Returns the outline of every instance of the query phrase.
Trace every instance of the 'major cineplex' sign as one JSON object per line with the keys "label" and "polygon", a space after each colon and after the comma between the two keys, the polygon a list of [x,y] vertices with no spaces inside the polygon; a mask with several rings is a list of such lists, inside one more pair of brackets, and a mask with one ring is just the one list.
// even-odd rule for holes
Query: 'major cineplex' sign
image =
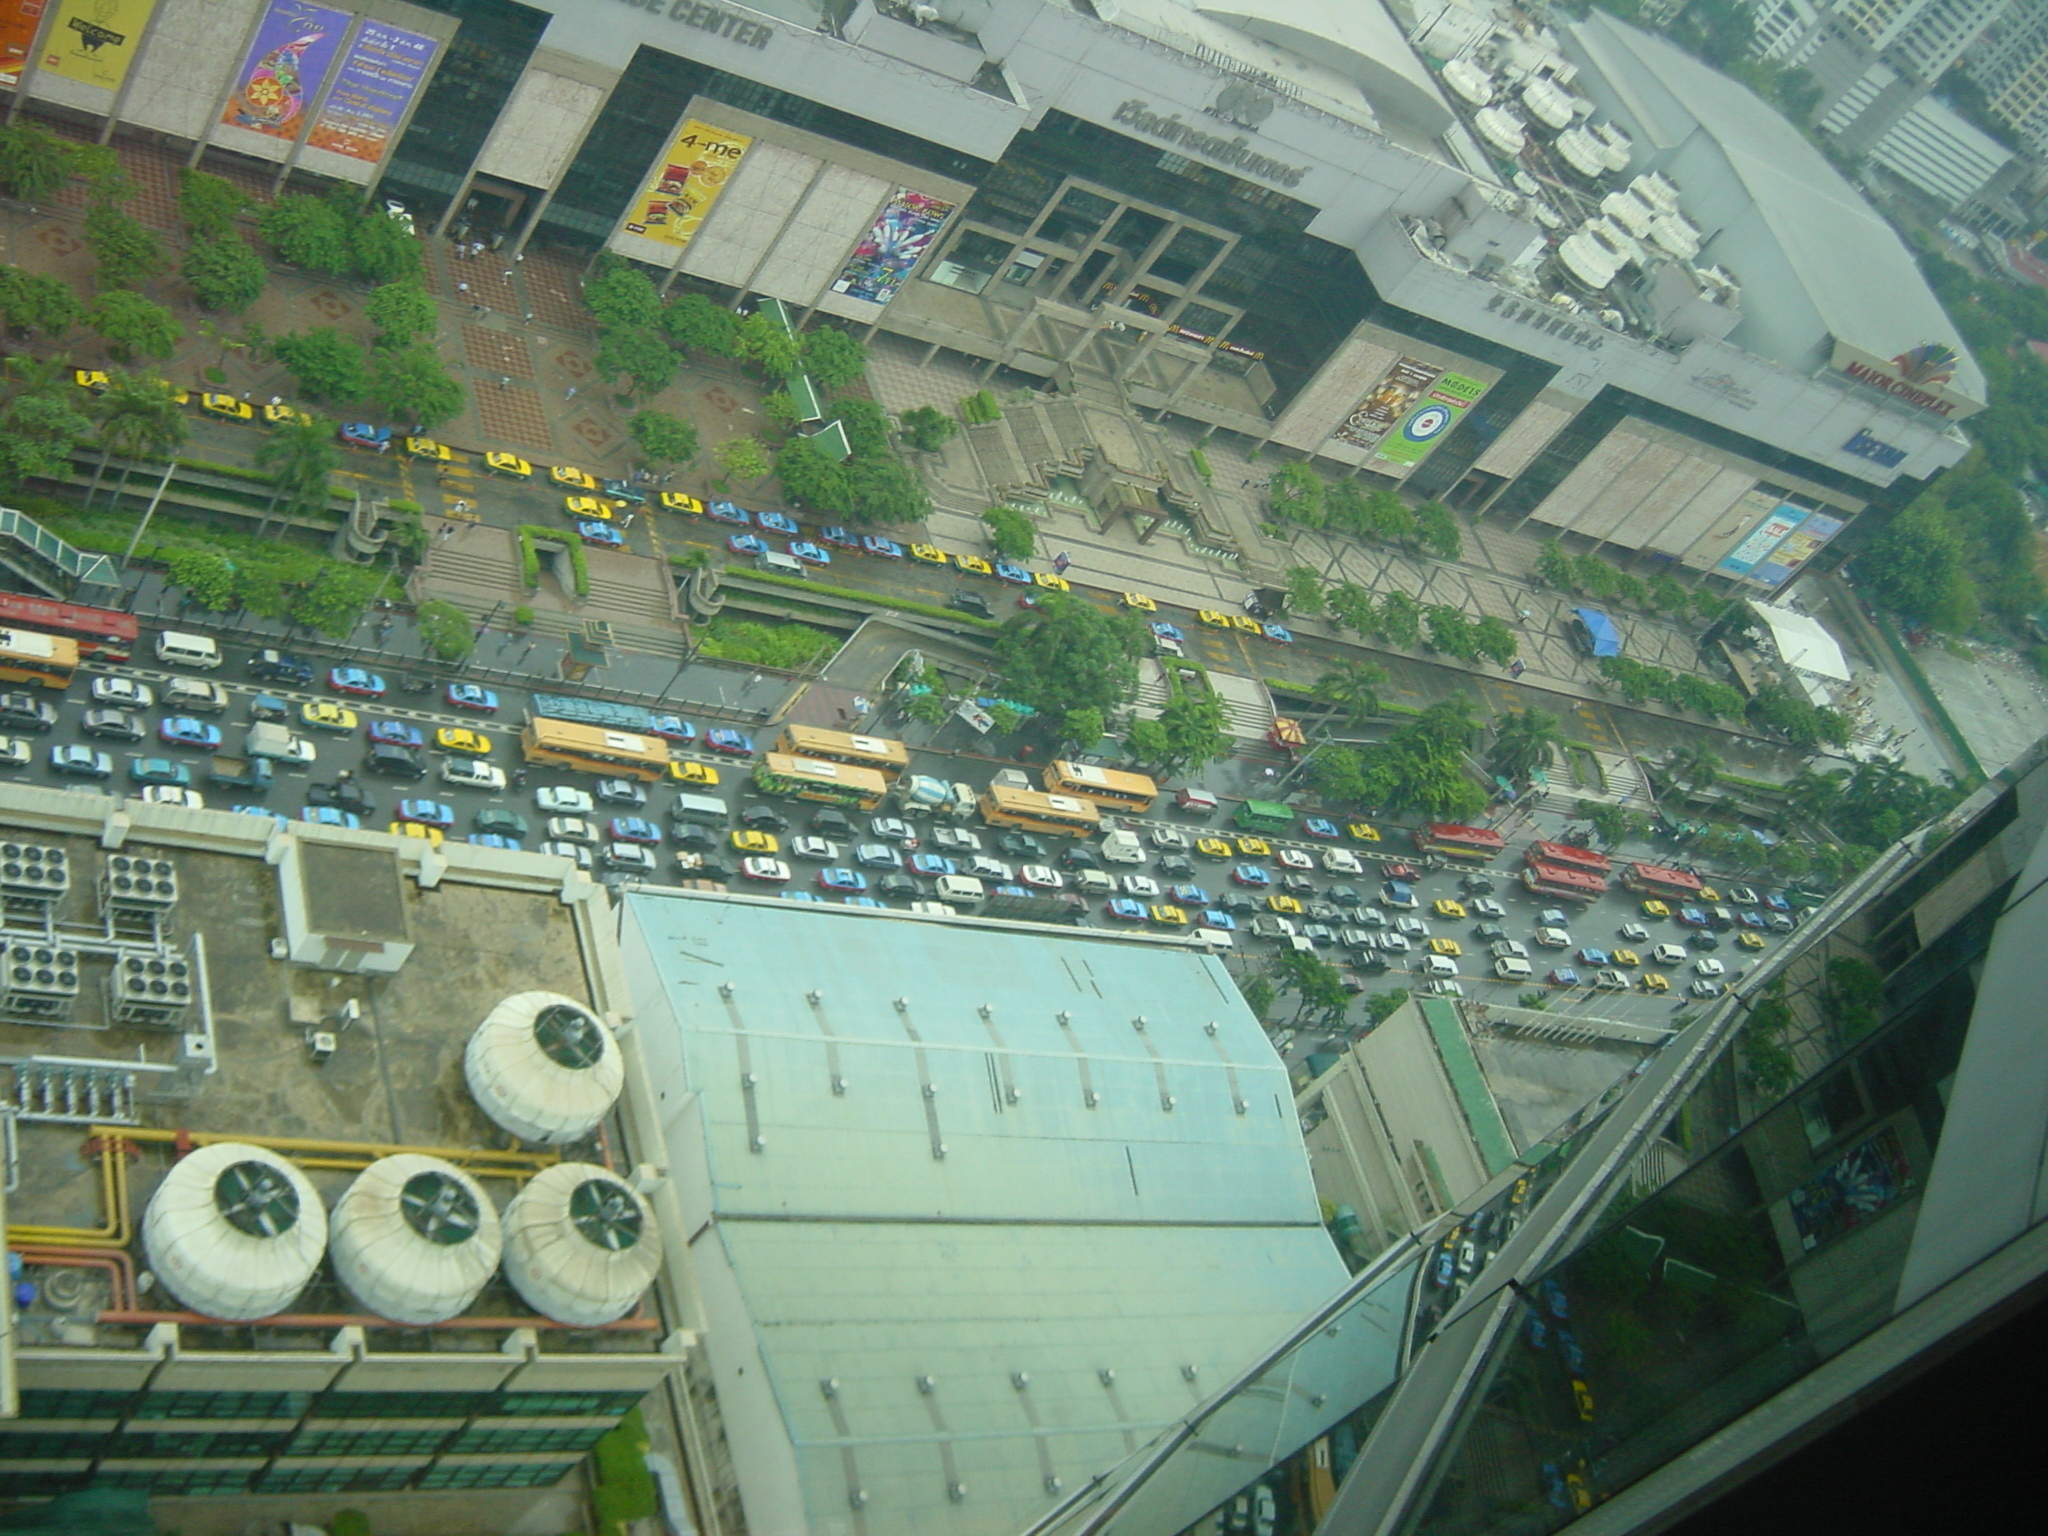
{"label": "'major cineplex' sign", "polygon": [[1883,392],[1915,408],[1949,421],[1962,421],[1984,409],[1986,404],[1948,388],[1953,375],[1953,351],[1937,343],[1917,348],[1886,361],[1838,340],[1833,348],[1832,367],[1854,381]]}

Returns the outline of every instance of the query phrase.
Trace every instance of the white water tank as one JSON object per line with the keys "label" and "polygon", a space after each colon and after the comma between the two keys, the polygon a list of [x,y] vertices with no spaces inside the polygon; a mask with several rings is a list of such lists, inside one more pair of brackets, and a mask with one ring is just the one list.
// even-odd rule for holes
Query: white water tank
{"label": "white water tank", "polygon": [[330,1222],[330,1253],[337,1278],[367,1310],[392,1322],[417,1326],[444,1321],[466,1311],[499,1265],[502,1247],[501,1221],[491,1199],[470,1176],[443,1160],[408,1152],[379,1159],[357,1176],[336,1204]]}
{"label": "white water tank", "polygon": [[324,1205],[305,1176],[281,1156],[252,1144],[218,1143],[193,1151],[170,1170],[151,1198],[142,1229],[146,1260],[160,1282],[191,1311],[226,1321],[253,1321],[285,1311],[299,1295],[319,1266],[329,1226]]}
{"label": "white water tank", "polygon": [[507,1208],[504,1218],[504,1269],[507,1278],[527,1304],[551,1319],[574,1326],[593,1327],[619,1319],[637,1304],[661,1264],[661,1251],[654,1215],[644,1199],[614,1175],[594,1164],[564,1163],[550,1167],[528,1182]]}
{"label": "white water tank", "polygon": [[502,1000],[469,1039],[464,1058],[465,1077],[472,1096],[494,1122],[524,1141],[562,1145],[588,1136],[611,1110],[623,1088],[624,1066],[619,1047],[606,1026],[579,1003],[558,994],[532,990]]}

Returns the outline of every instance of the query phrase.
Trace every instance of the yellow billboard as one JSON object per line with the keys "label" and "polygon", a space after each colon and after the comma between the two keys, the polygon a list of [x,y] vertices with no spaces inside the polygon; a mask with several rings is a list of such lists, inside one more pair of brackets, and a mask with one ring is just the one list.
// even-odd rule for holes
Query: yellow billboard
{"label": "yellow billboard", "polygon": [[143,36],[157,0],[62,0],[55,22],[45,37],[40,62],[42,72],[117,92],[141,46]]}
{"label": "yellow billboard", "polygon": [[655,169],[641,195],[629,207],[622,230],[681,249],[687,246],[752,142],[752,138],[690,119],[684,123],[664,160]]}

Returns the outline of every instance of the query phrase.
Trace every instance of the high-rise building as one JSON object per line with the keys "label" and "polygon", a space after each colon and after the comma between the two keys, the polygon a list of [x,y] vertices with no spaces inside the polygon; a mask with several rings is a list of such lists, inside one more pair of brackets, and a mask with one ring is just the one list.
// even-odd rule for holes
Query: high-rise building
{"label": "high-rise building", "polygon": [[2036,154],[2048,156],[2048,8],[2033,5],[2015,6],[1987,32],[1964,66],[1984,92],[1990,112],[2009,125]]}

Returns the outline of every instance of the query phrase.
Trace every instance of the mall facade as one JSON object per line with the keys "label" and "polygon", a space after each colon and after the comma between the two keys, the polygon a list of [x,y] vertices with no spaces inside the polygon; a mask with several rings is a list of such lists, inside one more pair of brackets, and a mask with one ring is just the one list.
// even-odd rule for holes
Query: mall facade
{"label": "mall facade", "polygon": [[[31,110],[176,144],[200,164],[260,160],[292,175],[355,180],[439,233],[524,248],[610,249],[733,305],[757,295],[1067,389],[1095,381],[1140,410],[1202,423],[1463,506],[1549,527],[1645,560],[1776,587],[1868,506],[1897,504],[1967,449],[1956,424],[1982,405],[1982,379],[1896,236],[1790,127],[1720,76],[1719,112],[1695,109],[1689,58],[1600,14],[1558,35],[1467,5],[1462,33],[1432,22],[1431,50],[1455,49],[1504,101],[1542,76],[1633,148],[1606,182],[1573,180],[1536,127],[1508,157],[1378,0],[824,0],[608,0],[301,3],[296,0],[0,0],[0,84]],[[1600,197],[1654,171],[1675,185],[1704,246],[1687,262],[1646,255],[1605,290],[1572,286],[1554,260],[1563,235],[1599,213]]]}

